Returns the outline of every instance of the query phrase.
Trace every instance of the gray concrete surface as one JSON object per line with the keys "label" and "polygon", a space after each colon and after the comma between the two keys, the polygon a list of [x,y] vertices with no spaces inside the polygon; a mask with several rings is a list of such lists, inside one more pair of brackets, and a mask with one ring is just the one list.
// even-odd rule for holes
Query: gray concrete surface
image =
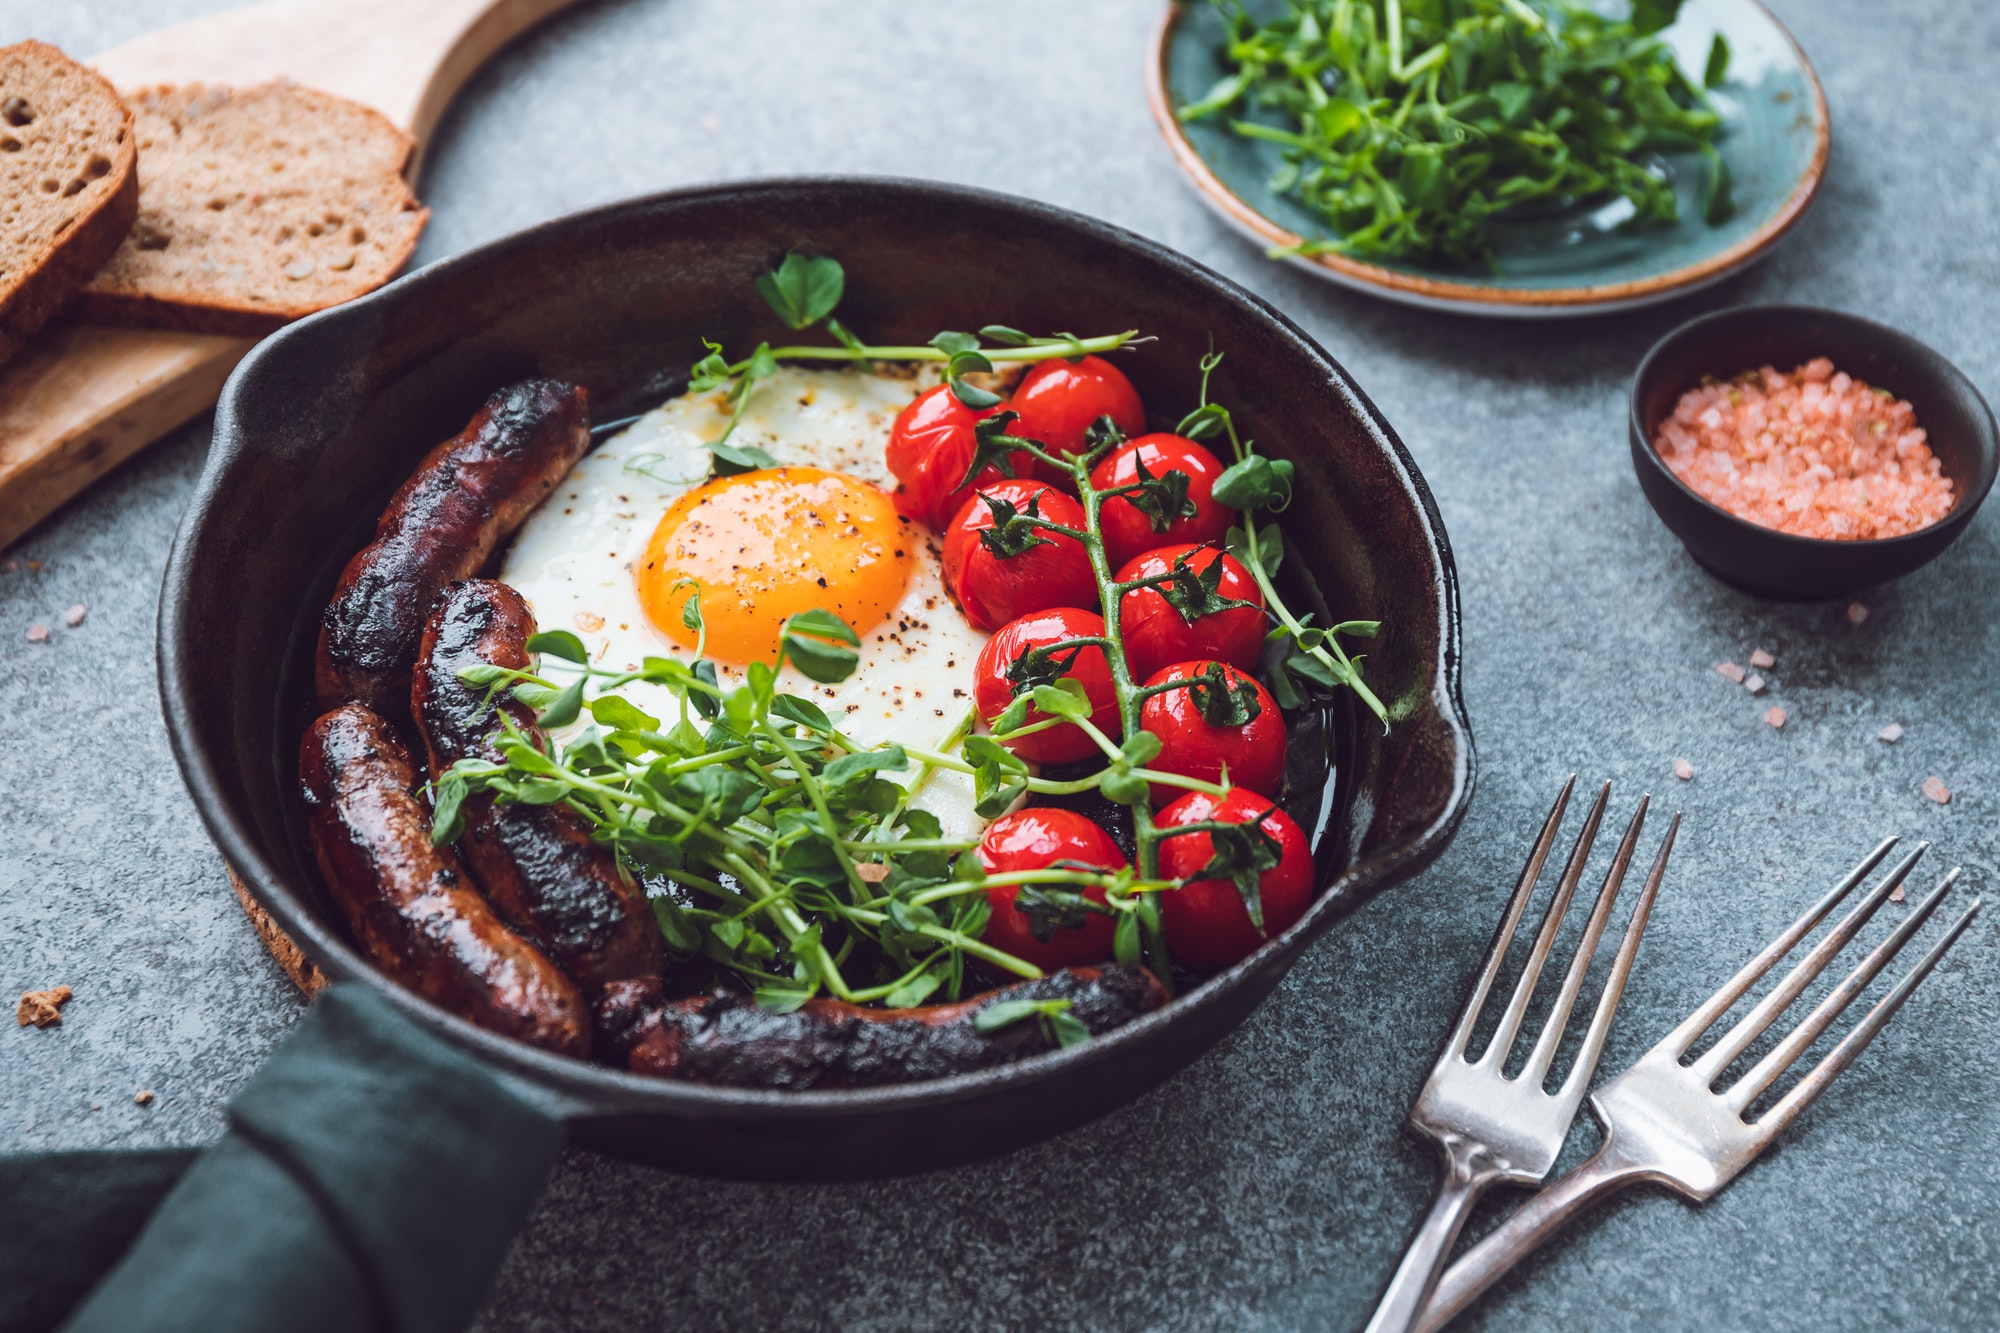
{"label": "gray concrete surface", "polygon": [[[1421,314],[1341,293],[1271,266],[1199,208],[1152,131],[1139,81],[1155,0],[1022,0],[980,7],[869,0],[609,0],[581,5],[484,70],[442,128],[421,191],[435,211],[420,263],[574,208],[662,187],[767,173],[850,170],[941,177],[1022,193],[1102,216],[1186,251],[1277,301],[1344,361],[1398,429],[1432,483],[1456,547],[1465,593],[1466,686],[1484,777],[1457,844],[1438,865],[1322,942],[1241,1032],[1171,1083],[1097,1125],[990,1165],[884,1184],[783,1189],[688,1180],[577,1152],[561,1168],[479,1325],[486,1330],[1354,1327],[1359,1324],[1427,1195],[1430,1159],[1398,1129],[1539,815],[1565,771],[1618,780],[1621,810],[1647,787],[1687,816],[1686,832],[1605,1066],[1632,1058],[1885,831],[1932,837],[1978,892],[1997,883],[2000,516],[1989,512],[1931,569],[1863,597],[1873,614],[1856,627],[1837,605],[1777,606],[1739,596],[1702,575],[1644,505],[1624,453],[1622,396],[1644,347],[1679,320],[1729,303],[1803,299],[1867,313],[1931,341],[1988,388],[2000,386],[2000,158],[1994,154],[2000,14],[1969,4],[1780,0],[1827,82],[1837,139],[1827,194],[1771,262],[1711,293],[1636,315],[1529,328]],[[0,971],[7,992],[63,981],[78,991],[61,1028],[0,1036],[0,1146],[196,1144],[218,1133],[221,1107],[302,1010],[238,913],[170,759],[155,708],[151,617],[166,547],[207,442],[200,422],[145,455],[0,556]],[[1996,916],[1981,922],[1888,1034],[1737,1187],[1699,1211],[1653,1192],[1628,1195],[1508,1281],[1466,1327],[1615,1329],[1991,1327],[2000,1301]],[[33,34],[88,53],[212,0],[0,0],[0,40]],[[1778,655],[1768,699],[1753,699],[1709,670],[1760,645]],[[1918,794],[1933,773],[1956,793],[1944,808]],[[1909,730],[1895,747],[1870,739],[1890,720]],[[1782,732],[1759,720],[1773,701],[1791,714]]]}

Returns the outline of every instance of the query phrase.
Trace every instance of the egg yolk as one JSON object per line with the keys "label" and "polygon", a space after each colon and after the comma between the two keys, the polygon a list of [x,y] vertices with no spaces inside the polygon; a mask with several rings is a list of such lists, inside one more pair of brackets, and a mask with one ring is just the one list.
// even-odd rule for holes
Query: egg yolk
{"label": "egg yolk", "polygon": [[682,495],[664,514],[651,538],[636,576],[642,607],[653,624],[673,642],[692,649],[698,638],[682,619],[689,593],[698,589],[708,657],[734,665],[775,658],[786,618],[816,608],[833,612],[861,635],[880,622],[902,598],[920,536],[879,488],[844,474],[809,467],[780,467],[715,479]]}

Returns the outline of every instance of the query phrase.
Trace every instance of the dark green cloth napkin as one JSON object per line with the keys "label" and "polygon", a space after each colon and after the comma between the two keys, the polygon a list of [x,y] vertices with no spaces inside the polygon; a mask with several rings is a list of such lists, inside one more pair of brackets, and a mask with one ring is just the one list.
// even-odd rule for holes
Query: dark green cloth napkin
{"label": "dark green cloth napkin", "polygon": [[[560,1124],[510,1091],[482,1066],[411,1023],[371,990],[337,986],[325,993],[296,1031],[229,1106],[229,1133],[188,1165],[188,1153],[39,1154],[0,1159],[0,1211],[12,1230],[0,1267],[0,1331],[44,1329],[67,1313],[70,1333],[149,1333],[284,1329],[292,1333],[444,1333],[469,1324],[553,1166],[564,1136]],[[73,1311],[72,1302],[115,1259],[117,1264]]]}

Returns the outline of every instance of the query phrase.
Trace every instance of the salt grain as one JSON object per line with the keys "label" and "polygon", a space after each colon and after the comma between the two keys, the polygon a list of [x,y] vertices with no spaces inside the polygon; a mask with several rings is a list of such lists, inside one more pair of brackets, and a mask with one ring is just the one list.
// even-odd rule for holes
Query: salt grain
{"label": "salt grain", "polygon": [[1906,899],[1905,885],[1899,882],[1888,896],[1888,901],[1895,902],[1901,902]]}
{"label": "salt grain", "polygon": [[1725,382],[1706,382],[1684,393],[1654,434],[1654,449],[1677,477],[1705,498],[1748,522],[1797,535],[1834,540],[1863,540],[1901,535],[1936,523],[1952,510],[1953,483],[1945,477],[1910,404],[1837,372],[1826,358],[1817,358],[1784,375],[1768,365]]}
{"label": "salt grain", "polygon": [[1774,729],[1783,727],[1787,720],[1786,711],[1781,707],[1773,706],[1763,716],[1763,720]]}
{"label": "salt grain", "polygon": [[1742,683],[1745,679],[1745,670],[1740,666],[1732,662],[1725,661],[1717,664],[1714,668],[1716,673],[1736,683]]}
{"label": "salt grain", "polygon": [[151,1104],[155,1098],[154,1092],[149,1089],[143,1089],[136,1093],[133,1100],[138,1105],[143,1107]]}
{"label": "salt grain", "polygon": [[1891,723],[1880,730],[1877,735],[1878,740],[1892,744],[1900,740],[1905,733],[1904,727],[1897,723]]}
{"label": "salt grain", "polygon": [[1849,605],[1846,610],[1846,616],[1852,625],[1859,626],[1870,616],[1870,609],[1866,606],[1857,602]]}
{"label": "salt grain", "polygon": [[1746,690],[1753,694],[1760,693],[1766,686],[1766,681],[1761,675],[1751,674],[1743,682]]}
{"label": "salt grain", "polygon": [[1760,648],[1753,650],[1749,657],[1750,666],[1762,669],[1768,669],[1775,666],[1776,657],[1764,650]]}
{"label": "salt grain", "polygon": [[26,639],[32,643],[47,643],[50,638],[50,632],[47,626],[37,623],[30,626],[26,632]]}
{"label": "salt grain", "polygon": [[1682,781],[1690,781],[1694,775],[1694,769],[1690,762],[1683,758],[1674,760],[1673,770],[1676,777]]}
{"label": "salt grain", "polygon": [[1925,779],[1921,789],[1924,795],[1937,804],[1944,805],[1950,802],[1952,793],[1940,777],[1934,775]]}
{"label": "salt grain", "polygon": [[67,626],[74,628],[82,624],[88,612],[85,604],[79,603],[71,606],[63,612],[63,620]]}

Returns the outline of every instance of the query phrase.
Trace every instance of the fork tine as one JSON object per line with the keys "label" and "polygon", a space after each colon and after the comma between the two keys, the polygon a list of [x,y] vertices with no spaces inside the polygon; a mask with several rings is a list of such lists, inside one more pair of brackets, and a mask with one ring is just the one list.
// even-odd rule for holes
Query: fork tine
{"label": "fork tine", "polygon": [[1520,1077],[1532,1085],[1540,1085],[1547,1075],[1611,913],[1636,847],[1650,803],[1650,796],[1644,794],[1615,853],[1557,997]]}
{"label": "fork tine", "polygon": [[1477,1063],[1504,1066],[1563,918],[1571,902],[1608,803],[1612,783],[1606,781],[1590,810],[1562,873],[1513,994],[1489,1044]]}
{"label": "fork tine", "polygon": [[1922,843],[1885,876],[1787,976],[1690,1068],[1704,1083],[1712,1083],[1781,1014],[1851,941],[1891,893],[1910,872],[1929,845]]}
{"label": "fork tine", "polygon": [[1502,920],[1496,932],[1478,978],[1445,1047],[1445,1056],[1462,1055],[1493,982],[1501,967],[1515,931],[1554,842],[1575,785],[1576,775],[1572,773],[1561,790],[1532,849]]}
{"label": "fork tine", "polygon": [[1681,817],[1677,813],[1672,820],[1637,900],[1605,984],[1593,1019],[1560,1094],[1566,1096],[1589,1084],[1605,1044],[1612,1021],[1633,965],[1678,832]]}
{"label": "fork tine", "polygon": [[[1655,1051],[1670,1051],[1677,1059],[1756,982],[1873,871],[1900,839],[1893,835],[1882,842],[1833,889],[1809,909],[1656,1046]],[[1921,843],[1918,852],[1929,845]]]}
{"label": "fork tine", "polygon": [[1945,899],[1961,872],[1956,866],[1884,941],[1873,950],[1810,1015],[1720,1098],[1739,1115],[1812,1044],[1827,1027],[1849,1006],[1898,953]]}
{"label": "fork tine", "polygon": [[1983,899],[1975,899],[1944,935],[1844,1039],[1819,1064],[1755,1124],[1768,1138],[1783,1130],[1808,1105],[1862,1052],[1958,939],[1981,908]]}

